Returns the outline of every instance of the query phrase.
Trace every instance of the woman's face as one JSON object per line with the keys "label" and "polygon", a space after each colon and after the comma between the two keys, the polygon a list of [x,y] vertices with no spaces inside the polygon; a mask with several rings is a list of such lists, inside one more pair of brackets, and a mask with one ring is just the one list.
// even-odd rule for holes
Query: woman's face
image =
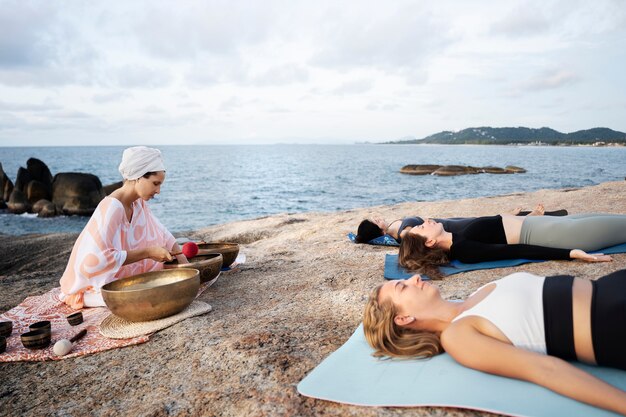
{"label": "woman's face", "polygon": [[147,178],[141,177],[136,181],[135,185],[135,189],[140,197],[141,198],[146,201],[152,199],[155,195],[160,193],[160,188],[163,183],[165,179],[165,171],[159,171]]}
{"label": "woman's face", "polygon": [[427,239],[427,240],[434,239],[440,235],[444,230],[442,224],[434,221],[433,219],[427,218],[422,224],[414,227],[410,229],[408,233],[411,235],[418,235],[423,237]]}
{"label": "woman's face", "polygon": [[396,307],[400,315],[405,315],[418,318],[425,317],[433,305],[433,302],[441,299],[439,289],[434,285],[427,281],[423,281],[420,275],[417,274],[406,280],[397,280],[389,281],[382,286],[379,293],[379,302],[390,299]]}

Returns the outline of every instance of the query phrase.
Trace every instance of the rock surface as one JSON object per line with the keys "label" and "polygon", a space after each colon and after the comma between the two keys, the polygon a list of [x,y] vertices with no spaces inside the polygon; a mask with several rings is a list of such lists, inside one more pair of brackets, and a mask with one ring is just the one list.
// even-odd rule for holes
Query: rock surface
{"label": "rock surface", "polygon": [[[383,282],[384,253],[394,253],[398,249],[353,244],[346,237],[364,217],[374,213],[388,219],[412,215],[435,217],[476,216],[508,212],[516,207],[532,208],[540,201],[549,209],[566,208],[572,214],[595,211],[626,214],[626,182],[611,182],[579,189],[549,190],[487,198],[432,202],[409,203],[332,213],[283,214],[211,227],[184,235],[198,239],[240,242],[247,259],[240,272],[223,276],[199,298],[213,305],[212,313],[189,319],[155,334],[148,343],[73,359],[39,363],[0,363],[0,411],[6,416],[79,415],[117,416],[122,415],[319,416],[487,416],[491,414],[474,411],[438,408],[366,408],[336,404],[300,396],[296,390],[297,383],[327,356],[344,343],[361,321],[363,305],[372,287]],[[0,258],[0,312],[10,309],[29,295],[42,294],[57,285],[77,235],[72,234],[14,236],[0,235],[0,253],[12,255]],[[485,283],[510,273],[523,270],[544,275],[563,273],[594,279],[626,266],[626,254],[617,254],[612,263],[592,264],[578,262],[556,261],[454,275],[437,283],[444,297],[453,298],[465,297]]]}
{"label": "rock surface", "polygon": [[429,174],[441,176],[453,176],[484,173],[499,174],[526,173],[524,168],[513,166],[508,166],[504,168],[490,166],[484,167],[477,167],[457,165],[447,165],[443,166],[439,165],[405,165],[400,169],[400,173],[411,175],[429,175]]}
{"label": "rock surface", "polygon": [[106,196],[103,190],[102,185],[98,177],[92,174],[71,172],[69,173],[59,173],[55,175],[53,182],[52,201],[57,208],[57,211],[67,215],[89,215],[94,211],[100,201]]}

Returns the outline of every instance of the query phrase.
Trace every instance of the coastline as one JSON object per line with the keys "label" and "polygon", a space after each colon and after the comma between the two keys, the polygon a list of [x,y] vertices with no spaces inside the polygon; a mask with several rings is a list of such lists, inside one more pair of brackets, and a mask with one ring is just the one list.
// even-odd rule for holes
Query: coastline
{"label": "coastline", "polygon": [[[541,202],[549,209],[565,208],[572,214],[587,212],[626,213],[626,181],[615,181],[582,188],[538,191],[472,199],[405,203],[329,213],[316,212],[275,215],[203,228],[185,236],[205,240],[238,242],[247,259],[240,272],[224,275],[198,299],[212,304],[212,313],[189,319],[155,334],[148,343],[74,359],[37,363],[1,363],[0,368],[6,382],[0,393],[0,407],[6,415],[81,414],[115,415],[129,413],[145,415],[348,415],[371,416],[412,415],[476,415],[480,413],[467,410],[420,408],[409,409],[353,407],[302,397],[296,391],[296,384],[326,357],[344,343],[361,321],[362,308],[371,289],[383,281],[384,253],[394,253],[398,249],[353,244],[346,237],[347,232],[353,232],[361,219],[374,213],[390,220],[414,214],[429,217],[455,217],[490,215],[507,212],[518,206],[528,209]],[[0,252],[7,255],[0,260],[0,310],[4,311],[18,304],[28,295],[42,294],[57,285],[77,234],[51,234],[18,236],[0,235]],[[593,264],[563,261],[554,261],[455,275],[437,282],[445,298],[465,297],[485,283],[509,273],[522,270],[541,275],[569,274],[594,279],[626,266],[626,254],[617,254],[611,263]]]}

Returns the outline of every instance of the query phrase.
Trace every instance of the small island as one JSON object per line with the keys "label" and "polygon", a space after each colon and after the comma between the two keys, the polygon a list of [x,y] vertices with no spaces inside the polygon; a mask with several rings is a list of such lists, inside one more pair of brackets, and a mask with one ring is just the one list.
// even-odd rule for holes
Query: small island
{"label": "small island", "polygon": [[568,133],[563,133],[547,127],[536,129],[524,127],[505,127],[501,128],[485,127],[476,127],[455,131],[444,131],[419,139],[406,139],[384,142],[386,144],[465,144],[488,145],[525,145],[576,146],[626,146],[626,133],[617,131],[607,128],[595,128]]}

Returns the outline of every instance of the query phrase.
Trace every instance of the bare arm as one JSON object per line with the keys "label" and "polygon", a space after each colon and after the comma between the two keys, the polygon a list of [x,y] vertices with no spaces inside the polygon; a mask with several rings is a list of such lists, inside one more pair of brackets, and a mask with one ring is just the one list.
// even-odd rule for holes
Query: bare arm
{"label": "bare arm", "polygon": [[446,351],[459,363],[470,368],[497,375],[528,381],[545,387],[560,394],[591,405],[626,415],[626,392],[619,389],[577,368],[565,361],[558,358],[523,350],[484,334],[478,330],[468,317],[451,324],[442,334],[442,343]]}
{"label": "bare arm", "polygon": [[127,251],[127,255],[123,265],[127,265],[144,259],[151,259],[160,262],[170,261],[173,258],[167,249],[158,246],[148,247],[148,248],[132,250]]}

